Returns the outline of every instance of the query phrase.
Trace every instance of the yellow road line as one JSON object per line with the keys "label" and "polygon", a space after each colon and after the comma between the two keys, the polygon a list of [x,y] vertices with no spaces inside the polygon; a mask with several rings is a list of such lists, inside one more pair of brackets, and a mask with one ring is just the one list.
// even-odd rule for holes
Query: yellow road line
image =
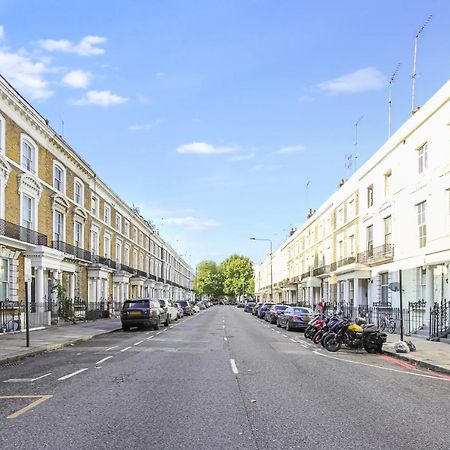
{"label": "yellow road line", "polygon": [[11,399],[36,398],[37,400],[15,412],[7,417],[7,419],[13,419],[18,417],[24,413],[30,410],[49,399],[53,397],[53,395],[15,395],[11,396],[0,396],[0,399]]}

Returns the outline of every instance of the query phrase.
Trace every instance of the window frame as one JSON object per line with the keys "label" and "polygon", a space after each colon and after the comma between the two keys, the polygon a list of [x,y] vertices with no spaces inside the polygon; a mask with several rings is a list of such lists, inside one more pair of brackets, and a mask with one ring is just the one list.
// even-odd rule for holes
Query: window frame
{"label": "window frame", "polygon": [[[4,261],[5,263],[6,261],[6,269],[4,272],[6,276],[4,280],[0,278],[0,284],[1,286],[5,285],[5,298],[3,299],[0,298],[0,300],[5,300],[10,298],[9,294],[10,292],[10,260],[7,258],[0,258],[0,265],[2,265]],[[4,271],[0,271],[1,274]],[[0,289],[1,293],[2,289]]]}
{"label": "window frame", "polygon": [[111,208],[105,201],[104,204],[104,212],[103,219],[106,224],[111,225]]}
{"label": "window frame", "polygon": [[418,174],[422,174],[427,171],[428,167],[428,142],[426,142],[420,146],[416,151],[417,151],[418,161]]}
{"label": "window frame", "polygon": [[[65,214],[59,210],[55,209],[53,212],[53,240],[59,242],[65,242]],[[61,222],[59,223],[58,224],[57,217],[61,217]],[[57,234],[57,226],[60,226],[59,234]]]}
{"label": "window frame", "polygon": [[[54,161],[53,164],[53,188],[60,193],[65,195],[65,191],[66,191],[65,187],[66,185],[65,181],[66,177],[66,171],[64,167],[60,162]],[[59,171],[61,175],[61,179],[59,181],[56,177],[56,171]],[[56,185],[59,184],[59,187]]]}
{"label": "window frame", "polygon": [[416,205],[417,209],[418,237],[419,235],[419,248],[424,248],[427,243],[427,236],[426,215],[426,200],[421,202]]}
{"label": "window frame", "polygon": [[373,184],[372,184],[367,187],[367,207],[369,208],[373,206],[374,204],[374,188]]}
{"label": "window frame", "polygon": [[[36,176],[38,175],[38,155],[39,157],[38,147],[34,141],[28,136],[24,134],[21,134],[20,145],[20,163],[21,169],[32,174]],[[31,167],[28,167],[28,164],[25,164],[24,157],[24,145],[27,145],[31,151],[31,155],[29,160]]]}
{"label": "window frame", "polygon": [[[92,216],[94,217],[99,218],[99,204],[100,204],[98,195],[92,194],[91,197],[91,207],[90,211]],[[93,207],[95,203],[96,207],[95,212]]]}
{"label": "window frame", "polygon": [[[84,205],[84,184],[80,179],[76,178],[74,180],[74,203],[81,207],[85,206]],[[77,200],[77,185],[80,186],[80,200],[78,203]]]}
{"label": "window frame", "polygon": [[[78,220],[74,220],[74,235],[73,239],[74,247],[82,249],[84,248],[84,226],[83,222]],[[77,245],[77,225],[80,225],[80,232],[81,230],[80,237],[80,244],[82,245]]]}

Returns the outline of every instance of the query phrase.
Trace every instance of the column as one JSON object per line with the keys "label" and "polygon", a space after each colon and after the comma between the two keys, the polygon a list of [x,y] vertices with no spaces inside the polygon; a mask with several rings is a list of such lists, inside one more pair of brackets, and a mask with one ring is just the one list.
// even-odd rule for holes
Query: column
{"label": "column", "polygon": [[95,307],[99,306],[97,305],[100,299],[101,295],[101,281],[99,277],[96,277],[95,280]]}
{"label": "column", "polygon": [[434,305],[434,266],[429,265],[426,269],[426,295],[427,309],[433,307]]}
{"label": "column", "polygon": [[359,289],[359,280],[358,278],[354,278],[354,306],[356,307],[362,305]]}
{"label": "column", "polygon": [[44,308],[44,295],[45,297],[44,288],[44,269],[41,267],[37,267],[39,268],[35,268],[35,296],[37,305],[37,312],[42,312]]}
{"label": "column", "polygon": [[74,273],[70,273],[69,276],[69,298],[73,301],[75,297],[75,275]]}

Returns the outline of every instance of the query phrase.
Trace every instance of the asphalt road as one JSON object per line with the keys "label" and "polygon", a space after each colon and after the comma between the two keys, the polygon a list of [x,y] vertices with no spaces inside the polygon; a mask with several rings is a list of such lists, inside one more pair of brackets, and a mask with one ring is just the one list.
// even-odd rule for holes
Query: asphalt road
{"label": "asphalt road", "polygon": [[84,343],[28,359],[0,369],[0,448],[47,449],[277,449],[368,448],[373,449],[450,448],[449,406],[450,378],[422,371],[388,357],[344,350],[333,355],[305,341],[300,332],[286,332],[231,306],[217,306],[159,331],[116,332]]}

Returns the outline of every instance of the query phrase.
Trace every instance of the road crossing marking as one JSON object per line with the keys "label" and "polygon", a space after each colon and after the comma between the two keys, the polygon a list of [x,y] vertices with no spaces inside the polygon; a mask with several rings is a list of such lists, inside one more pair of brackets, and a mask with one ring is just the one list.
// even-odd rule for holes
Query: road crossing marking
{"label": "road crossing marking", "polygon": [[31,410],[40,404],[49,399],[53,397],[53,395],[14,395],[10,396],[0,396],[0,399],[6,399],[4,400],[13,399],[19,399],[26,398],[24,399],[33,398],[37,398],[32,403],[9,415],[6,419],[14,419],[18,417],[24,413]]}
{"label": "road crossing marking", "polygon": [[117,345],[115,346],[110,347],[105,350],[106,352],[116,348],[119,347]]}
{"label": "road crossing marking", "polygon": [[277,330],[277,333],[280,334],[282,334],[280,333],[282,332]]}
{"label": "road crossing marking", "polygon": [[15,379],[10,379],[2,381],[5,383],[10,383],[29,382],[33,382],[40,379],[44,378],[52,374],[50,373],[46,373],[48,374],[45,374],[35,378],[31,378]]}
{"label": "road crossing marking", "polygon": [[107,360],[113,358],[113,356],[109,356],[107,357],[106,357],[102,359],[97,362],[96,361],[96,365],[100,365],[101,364]]}
{"label": "road crossing marking", "polygon": [[224,340],[227,341],[228,340],[227,337],[224,337]]}
{"label": "road crossing marking", "polygon": [[281,335],[286,338],[288,337],[288,336],[284,334]]}
{"label": "road crossing marking", "polygon": [[124,352],[132,348],[130,347],[132,346],[129,346],[121,350],[120,351],[120,352]]}
{"label": "road crossing marking", "polygon": [[146,338],[148,340],[154,338],[154,335],[150,336]]}
{"label": "road crossing marking", "polygon": [[58,377],[58,381],[62,381],[70,378],[74,376],[87,370],[88,370],[88,368],[85,368],[81,369],[72,373],[59,378]]}
{"label": "road crossing marking", "polygon": [[132,345],[136,346],[141,344],[142,342],[143,344],[143,340],[139,341]]}
{"label": "road crossing marking", "polygon": [[163,332],[161,331],[160,331],[155,334],[158,335],[159,335]]}
{"label": "road crossing marking", "polygon": [[303,346],[301,347],[308,348],[308,346],[304,344],[300,344]]}
{"label": "road crossing marking", "polygon": [[291,341],[295,343],[296,343],[298,342],[294,339],[290,338],[290,342]]}
{"label": "road crossing marking", "polygon": [[230,362],[232,370],[234,374],[238,374],[239,373],[234,359],[230,359]]}

